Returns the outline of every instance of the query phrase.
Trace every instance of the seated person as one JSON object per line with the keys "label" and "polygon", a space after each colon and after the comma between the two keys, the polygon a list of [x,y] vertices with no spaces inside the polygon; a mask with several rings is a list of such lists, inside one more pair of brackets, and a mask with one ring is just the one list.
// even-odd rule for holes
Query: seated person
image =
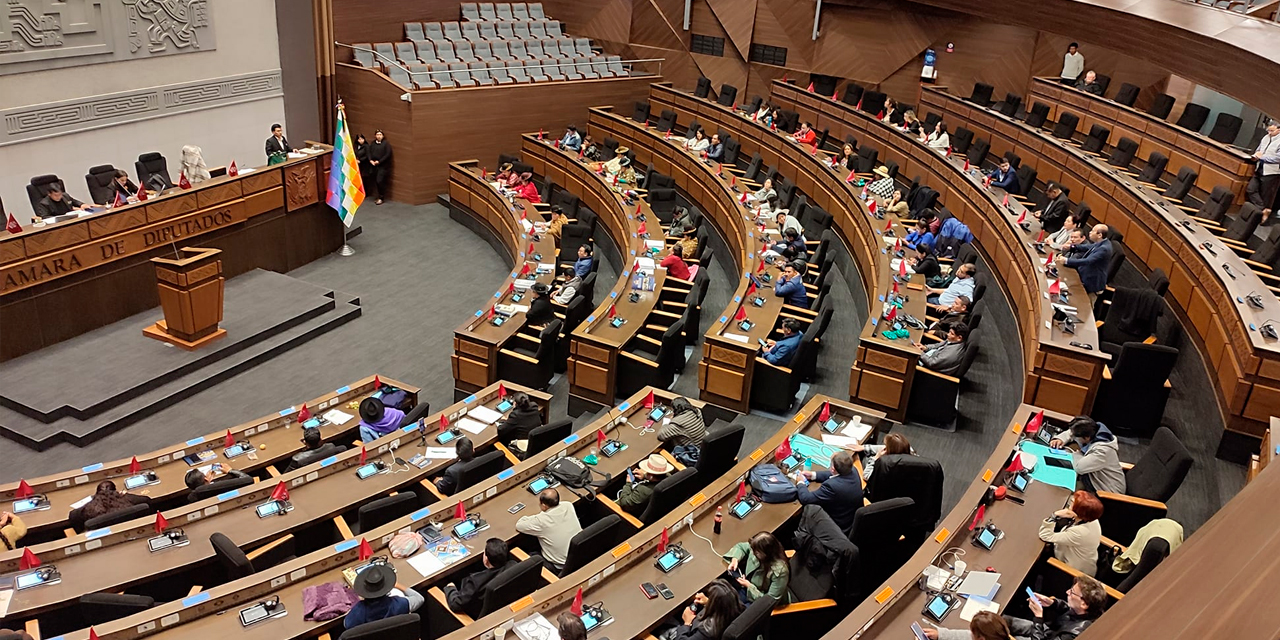
{"label": "seated person", "polygon": [[345,451],[346,447],[332,442],[328,443],[323,443],[321,433],[318,428],[305,428],[301,441],[305,445],[305,450],[294,455],[285,471],[291,471],[305,466],[311,463]]}
{"label": "seated person", "polygon": [[783,241],[773,244],[772,249],[789,259],[800,260],[804,258],[807,254],[807,247],[804,237],[794,228],[787,228],[783,233]]}
{"label": "seated person", "polygon": [[801,505],[818,504],[830,516],[832,520],[842,531],[847,530],[853,523],[857,510],[863,503],[862,481],[855,472],[854,461],[851,452],[840,450],[831,457],[831,469],[819,471],[802,471],[803,476],[810,481],[822,483],[818,490],[812,491],[801,487],[797,495]]}
{"label": "seated person", "polygon": [[560,501],[559,492],[554,488],[548,488],[539,493],[539,513],[522,517],[516,522],[516,531],[536,537],[539,541],[543,558],[547,565],[556,573],[562,570],[566,561],[570,540],[583,529],[572,504]]}
{"label": "seated person", "polygon": [[184,475],[184,482],[188,489],[193,491],[206,485],[218,486],[222,484],[231,485],[234,481],[248,479],[249,475],[241,471],[232,469],[223,463],[215,463],[207,474],[199,469],[191,469]]}
{"label": "seated person", "polygon": [[957,323],[963,323],[967,322],[971,302],[968,296],[961,295],[956,297],[946,313],[937,321],[928,327],[928,332],[940,338],[946,338],[951,326]]}
{"label": "seated person", "polygon": [[569,222],[569,219],[562,209],[558,204],[551,207],[551,219],[548,224],[547,231],[556,241],[558,246],[561,235],[563,226]]}
{"label": "seated person", "polygon": [[1091,577],[1082,575],[1076,577],[1064,600],[1037,594],[1028,600],[1028,606],[1033,616],[1031,620],[1009,616],[1005,617],[1015,640],[1071,640],[1081,634],[1105,611],[1107,600],[1106,592],[1102,583]]}
{"label": "seated person", "polygon": [[929,148],[940,150],[947,150],[950,146],[949,137],[946,124],[940,121],[935,126],[935,130],[922,139]]}
{"label": "seated person", "polygon": [[519,453],[523,453],[527,448],[528,440],[530,432],[543,424],[539,406],[528,394],[521,392],[512,392],[510,396],[513,407],[508,416],[497,425],[497,439],[505,445],[514,449]]}
{"label": "seated person", "polygon": [[771,106],[766,101],[762,101],[758,109],[754,112],[753,119],[757,121],[760,121],[768,117],[772,110]]}
{"label": "seated person", "polygon": [[0,545],[2,545],[4,550],[11,551],[17,548],[17,543],[27,534],[27,526],[20,517],[10,512],[0,512]]}
{"label": "seated person", "polygon": [[831,166],[841,168],[848,171],[853,171],[856,165],[857,155],[855,150],[852,144],[846,142],[843,145],[840,152],[831,157]]}
{"label": "seated person", "polygon": [[1103,491],[1124,494],[1126,490],[1126,478],[1118,453],[1118,441],[1106,426],[1086,416],[1079,416],[1069,423],[1066,430],[1056,435],[1050,442],[1051,448],[1060,449],[1069,444],[1076,443],[1077,449],[1071,452],[1080,487],[1094,492]]}
{"label": "seated person", "polygon": [[919,359],[920,364],[938,373],[946,375],[954,375],[960,368],[966,348],[966,343],[970,330],[966,324],[958,322],[950,326],[945,340],[928,346],[917,343],[912,343],[923,351]]}
{"label": "seated person", "polygon": [[759,218],[766,218],[771,215],[775,215],[779,212],[787,212],[788,210],[781,207],[779,199],[775,193],[771,193],[764,199],[756,202],[754,206],[753,213]]}
{"label": "seated person", "polygon": [[583,141],[582,137],[579,133],[575,125],[571,124],[566,129],[565,133],[560,141],[560,148],[565,150],[577,152],[581,150]]}
{"label": "seated person", "polygon": [[935,238],[933,233],[929,231],[929,223],[923,219],[918,219],[913,230],[909,232],[904,239],[904,243],[908,248],[915,249],[920,244],[932,247],[935,243]]}
{"label": "seated person", "polygon": [[695,446],[700,447],[706,435],[707,429],[703,419],[701,411],[685,398],[681,396],[671,400],[672,414],[669,422],[660,427],[656,435],[659,440],[670,447],[687,446]]}
{"label": "seated person", "polygon": [[927,293],[927,303],[932,309],[941,313],[946,313],[957,296],[964,295],[972,298],[975,286],[974,275],[976,269],[973,264],[964,264],[955,269],[955,277],[946,289],[930,288],[926,289]]}
{"label": "seated person", "polygon": [[617,174],[621,169],[622,158],[626,157],[630,151],[629,147],[622,146],[615,149],[615,156],[601,165],[605,173],[611,176]]}
{"label": "seated person", "polygon": [[541,198],[536,185],[532,179],[532,173],[525,172],[520,174],[517,180],[510,188],[515,191],[517,196],[522,198],[533,204],[537,204],[541,202]]}
{"label": "seated person", "polygon": [[[910,445],[906,437],[898,433],[891,433],[886,435],[883,444],[852,445],[844,448],[848,451],[861,454],[863,469],[862,477],[865,481],[870,479],[876,467],[876,463],[881,457],[891,455],[915,455],[914,449]],[[867,498],[872,499],[872,495]]]}
{"label": "seated person", "polygon": [[1097,82],[1097,75],[1095,71],[1091,70],[1085,73],[1084,77],[1075,84],[1076,88],[1094,95],[1103,96],[1103,88],[1101,84]]}
{"label": "seated person", "polygon": [[907,258],[909,268],[912,273],[921,274],[928,281],[941,275],[941,267],[933,253],[931,244],[922,242],[918,242],[915,247],[916,255]]}
{"label": "seated person", "polygon": [[359,572],[354,582],[353,590],[361,599],[347,613],[343,621],[345,629],[350,629],[359,625],[413,612],[419,609],[424,603],[424,598],[412,588],[396,582],[396,572],[393,564],[374,564]]}
{"label": "seated person", "polygon": [[902,127],[905,131],[916,136],[920,136],[922,132],[922,124],[913,110],[907,109],[904,113]]}
{"label": "seated person", "polygon": [[781,323],[782,339],[775,341],[771,339],[766,340],[766,344],[761,349],[764,359],[771,364],[781,367],[789,367],[803,334],[800,330],[800,322],[793,318],[784,318]]}
{"label": "seated person", "polygon": [[1008,157],[1000,157],[998,168],[989,174],[991,181],[990,186],[1000,188],[1011,193],[1019,193],[1019,181],[1016,173],[1012,168],[1011,164]]}
{"label": "seated person", "polygon": [[1105,289],[1109,278],[1108,268],[1113,249],[1111,241],[1108,237],[1109,229],[1106,224],[1097,224],[1090,230],[1087,243],[1073,246],[1069,254],[1061,254],[1055,258],[1058,265],[1076,269],[1082,285],[1088,293],[1091,304],[1095,299]]}
{"label": "seated person", "polygon": [[37,203],[35,210],[36,218],[45,218],[64,215],[77,210],[88,210],[94,205],[84,203],[64,192],[61,183],[55,182],[49,185],[47,195]]}
{"label": "seated person", "polygon": [[[891,194],[888,200],[881,205],[886,214],[895,216],[899,218],[905,218],[909,213],[909,205],[903,198],[903,193],[901,189],[894,189]],[[932,233],[937,230],[933,228],[929,229]]]}
{"label": "seated person", "polygon": [[697,153],[707,150],[710,145],[710,141],[706,136],[703,129],[699,128],[691,138],[687,138],[683,146],[684,149]]}
{"label": "seated person", "polygon": [[621,156],[619,163],[620,169],[612,175],[620,184],[636,185],[636,173],[629,156]]}
{"label": "seated person", "polygon": [[761,531],[751,537],[749,541],[735,544],[724,556],[729,562],[729,570],[742,573],[737,579],[741,594],[747,602],[752,602],[764,595],[773,596],[777,601],[776,606],[784,606],[789,603],[789,565],[785,550],[780,541],[771,532]]}
{"label": "seated person", "polygon": [[513,170],[513,164],[509,162],[500,165],[499,170],[495,175],[493,179],[499,186],[509,188],[518,182],[519,176]]}
{"label": "seated person", "polygon": [[918,218],[925,220],[929,223],[929,231],[937,236],[938,235],[943,222],[934,209],[924,209],[918,213]]}
{"label": "seated person", "polygon": [[779,231],[785,235],[785,231],[792,230],[803,237],[804,230],[800,223],[794,216],[790,215],[788,210],[778,210],[775,214],[775,222]]}
{"label": "seated person", "polygon": [[896,101],[891,97],[886,97],[882,110],[878,115],[879,120],[890,122],[892,124],[901,124],[903,118],[902,114],[898,108]]}
{"label": "seated person", "polygon": [[582,148],[580,151],[580,157],[583,157],[589,160],[595,161],[599,159],[599,150],[591,135],[588,133],[583,136]]}
{"label": "seated person", "polygon": [[760,189],[752,193],[747,193],[747,202],[762,202],[767,200],[771,196],[776,196],[776,192],[771,178],[765,178]]}
{"label": "seated person", "polygon": [[508,566],[509,560],[508,545],[503,539],[494,537],[486,540],[482,558],[482,569],[468,575],[460,580],[459,584],[447,583],[443,589],[449,609],[454,612],[464,614],[474,618],[480,618],[484,597],[484,590],[487,584],[501,573]]}
{"label": "seated person", "polygon": [[660,454],[652,454],[640,462],[634,470],[628,470],[628,481],[617,494],[617,503],[624,511],[638,517],[646,510],[653,495],[655,486],[675,468]]}
{"label": "seated person", "polygon": [[1047,233],[1052,234],[1060,230],[1069,214],[1070,203],[1061,186],[1054,182],[1047,184],[1045,194],[1047,203],[1043,209],[1032,211],[1032,215],[1040,221],[1043,230]]}
{"label": "seated person", "polygon": [[680,256],[680,248],[677,246],[672,246],[668,252],[667,256],[662,259],[659,265],[667,270],[668,275],[678,279],[688,281],[692,279],[692,275],[689,267]]}
{"label": "seated person", "polygon": [[[680,624],[663,632],[661,637],[665,640],[719,640],[731,624],[744,610],[739,591],[727,579],[719,578],[694,595],[693,604],[684,608],[681,613]],[[561,633],[563,640],[572,640]]]}
{"label": "seated person", "polygon": [[543,326],[556,318],[550,295],[550,289],[548,285],[537,281],[530,289],[533,296],[529,304],[529,309],[526,313],[526,320],[529,325],[536,326]]}
{"label": "seated person", "polygon": [[1093,576],[1096,572],[1102,533],[1098,520],[1103,513],[1103,505],[1097,497],[1089,491],[1077,490],[1072,494],[1067,506],[1041,522],[1039,530],[1039,539],[1052,545],[1055,558],[1086,575]]}
{"label": "seated person", "polygon": [[784,298],[784,303],[804,309],[809,309],[809,300],[806,287],[803,282],[803,276],[807,268],[803,261],[797,260],[786,263],[783,269],[783,274],[776,280],[774,288],[775,296]]}
{"label": "seated person", "polygon": [[694,216],[689,208],[676,206],[673,216],[673,219],[669,227],[668,235],[673,236],[683,232],[686,227],[694,227]]}
{"label": "seated person", "polygon": [[570,612],[561,612],[556,619],[557,630],[560,640],[587,640],[587,631],[581,617]]}
{"label": "seated person", "polygon": [[577,251],[577,256],[573,268],[574,272],[578,277],[585,278],[590,274],[594,262],[593,253],[593,248],[588,244],[581,244]]}
{"label": "seated person", "polygon": [[699,245],[696,235],[696,229],[691,224],[682,228],[680,240],[675,243],[674,247],[679,249],[680,256],[685,260],[696,258]]}
{"label": "seated person", "polygon": [[715,162],[722,162],[724,155],[724,146],[718,134],[713,134],[711,141],[705,153],[708,161]]}
{"label": "seated person", "polygon": [[113,173],[113,178],[109,186],[110,189],[109,202],[122,201],[126,201],[131,197],[136,197],[139,187],[130,180],[127,173],[124,170],[118,169]]}
{"label": "seated person", "polygon": [[405,413],[396,408],[388,407],[378,398],[368,397],[361,401],[359,408],[360,418],[359,431],[363,442],[371,442],[400,428],[405,417]]}
{"label": "seated person", "polygon": [[797,143],[804,145],[812,145],[816,139],[816,132],[814,132],[809,122],[804,122],[801,126],[792,136]]}
{"label": "seated person", "polygon": [[470,438],[464,435],[457,438],[455,448],[457,460],[445,469],[444,473],[434,480],[434,484],[439,491],[445,495],[450,495],[456,491],[459,485],[461,473],[470,462],[475,458],[474,445]]}
{"label": "seated person", "polygon": [[1058,231],[1047,236],[1043,242],[1055,251],[1062,252],[1085,243],[1084,231],[1082,227],[1084,220],[1073,215],[1064,218],[1062,228]]}
{"label": "seated person", "polygon": [[959,630],[937,627],[931,627],[923,630],[925,637],[929,640],[1009,640],[1013,637],[1009,626],[1005,619],[998,614],[988,611],[980,611],[974,615],[967,630]]}
{"label": "seated person", "polygon": [[567,305],[576,296],[578,291],[583,286],[583,278],[577,275],[572,267],[565,267],[561,272],[562,283],[556,286],[552,294],[552,301],[560,305]]}
{"label": "seated person", "polygon": [[886,166],[881,165],[876,167],[873,172],[876,177],[867,187],[870,193],[880,198],[885,199],[889,198],[892,194],[894,190],[894,181],[890,176]]}

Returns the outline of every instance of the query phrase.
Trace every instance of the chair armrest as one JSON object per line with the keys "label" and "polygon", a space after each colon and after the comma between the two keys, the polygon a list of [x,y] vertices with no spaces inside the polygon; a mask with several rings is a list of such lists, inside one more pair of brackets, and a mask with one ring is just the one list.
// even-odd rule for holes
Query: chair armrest
{"label": "chair armrest", "polygon": [[1104,491],[1098,491],[1097,495],[1099,499],[1149,508],[1167,510],[1167,505],[1162,502]]}
{"label": "chair armrest", "polygon": [[693,287],[693,281],[677,278],[668,274],[666,277],[666,282],[683,284],[688,287]]}
{"label": "chair armrest", "polygon": [[603,504],[609,509],[634,526],[639,530],[644,528],[643,524],[640,520],[623,509],[613,500],[599,493],[596,497],[599,502]]}
{"label": "chair armrest", "polygon": [[816,600],[806,601],[791,604],[775,609],[771,612],[771,616],[776,616],[828,608],[832,608],[836,606],[836,601],[832,599],[820,599]]}
{"label": "chair armrest", "polygon": [[681,318],[680,314],[676,314],[666,311],[656,309],[651,312],[651,314],[662,317],[666,318],[673,322]]}
{"label": "chair armrest", "polygon": [[815,310],[806,309],[787,304],[782,305],[782,309],[797,314],[809,315],[812,318],[816,318],[818,314]]}
{"label": "chair armrest", "polygon": [[534,365],[539,364],[536,359],[517,352],[506,349],[500,349],[500,353],[512,357],[519,359]]}
{"label": "chair armrest", "polygon": [[[509,550],[511,555],[521,562],[528,560],[530,556],[522,549],[518,547],[513,547]],[[560,579],[544,566],[540,568],[542,576],[549,583],[557,582]]]}
{"label": "chair armrest", "polygon": [[26,622],[24,627],[26,632],[34,638],[34,640],[41,640],[39,623],[37,619],[31,619]]}
{"label": "chair armrest", "polygon": [[1109,366],[1104,365],[1103,374],[1102,376],[1104,380],[1112,380],[1112,375]]}
{"label": "chair armrest", "polygon": [[1280,277],[1272,274],[1262,272],[1254,271],[1257,275],[1266,280],[1272,280],[1270,281],[1280,282]]}
{"label": "chair armrest", "polygon": [[[1061,571],[1073,577],[1084,575],[1082,572],[1067,565],[1056,558],[1049,558],[1047,565],[1053,568]],[[1123,599],[1124,594],[1107,585],[1103,584],[1106,593],[1117,601]]]}
{"label": "chair armrest", "polygon": [[1246,243],[1240,241],[1227,238],[1223,237],[1220,237],[1219,240],[1224,243],[1230,246],[1235,247],[1248,248]]}
{"label": "chair armrest", "polygon": [[1108,547],[1119,547],[1122,551],[1127,550],[1126,546],[1116,542],[1112,540],[1105,536],[1101,536],[1100,543]]}
{"label": "chair armrest", "polygon": [[1269,265],[1261,263],[1246,258],[1242,260],[1245,262],[1245,263],[1256,271],[1258,269],[1264,269],[1267,271],[1273,271],[1273,268]]}
{"label": "chair armrest", "polygon": [[793,372],[790,368],[778,366],[771,363],[761,357],[757,356],[755,359],[758,366],[768,367],[784,374],[789,375]]}
{"label": "chair armrest", "polygon": [[333,518],[333,522],[343,540],[354,539],[354,534],[345,519],[340,515]]}
{"label": "chair armrest", "polygon": [[443,501],[447,500],[447,498],[435,485],[430,479],[424,479],[419,482],[427,491],[435,496],[438,500]]}
{"label": "chair armrest", "polygon": [[276,478],[282,475],[280,471],[273,466],[267,466],[266,469],[268,473],[272,478]]}
{"label": "chair armrest", "polygon": [[924,373],[935,377],[958,385],[960,381],[958,378],[934,371],[922,365],[918,365],[916,369],[917,373]]}
{"label": "chair armrest", "polygon": [[656,340],[650,337],[642,335],[637,335],[637,337],[655,346],[661,347],[661,341]]}
{"label": "chair armrest", "polygon": [[502,452],[504,456],[510,461],[513,466],[519,465],[521,461],[503,444],[500,442],[494,442],[495,449],[496,449]]}
{"label": "chair armrest", "polygon": [[1120,464],[1122,470],[1127,471],[1133,468],[1134,465],[1131,463],[1121,461]]}
{"label": "chair armrest", "polygon": [[667,461],[675,467],[677,471],[685,469],[685,465],[676,460],[671,453],[664,449],[660,449],[659,452]]}
{"label": "chair armrest", "polygon": [[1253,254],[1254,250],[1246,246],[1239,246],[1232,244],[1234,245],[1228,245],[1242,258],[1246,257]]}
{"label": "chair armrest", "polygon": [[619,356],[624,357],[653,369],[659,369],[658,364],[626,351],[619,351]]}
{"label": "chair armrest", "polygon": [[464,626],[472,624],[475,620],[466,614],[454,612],[449,608],[447,598],[440,587],[431,587],[428,591],[428,595],[436,600],[444,610],[453,616],[458,622]]}
{"label": "chair armrest", "polygon": [[738,176],[741,176],[745,174],[745,171],[736,167],[731,166],[727,165],[723,165],[723,170],[734,174]]}
{"label": "chair armrest", "polygon": [[274,541],[245,554],[251,562],[273,552],[278,552],[283,547],[294,544],[295,539],[293,534],[288,534]]}
{"label": "chair armrest", "polygon": [[188,593],[188,597],[198,594],[204,589],[201,585],[192,585]]}

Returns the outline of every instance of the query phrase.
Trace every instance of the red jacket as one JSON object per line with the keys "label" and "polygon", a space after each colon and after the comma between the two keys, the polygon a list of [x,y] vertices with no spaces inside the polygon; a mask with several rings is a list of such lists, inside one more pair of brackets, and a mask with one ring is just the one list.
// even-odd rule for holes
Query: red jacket
{"label": "red jacket", "polygon": [[541,202],[539,193],[535,184],[531,182],[527,182],[515,188],[515,190],[520,196],[532,203],[539,203]]}
{"label": "red jacket", "polygon": [[816,138],[816,133],[811,129],[806,132],[798,132],[794,135],[797,142],[808,145],[813,143]]}
{"label": "red jacket", "polygon": [[670,276],[687,281],[691,279],[689,269],[685,262],[678,256],[674,254],[670,254],[661,261],[660,266],[664,267]]}

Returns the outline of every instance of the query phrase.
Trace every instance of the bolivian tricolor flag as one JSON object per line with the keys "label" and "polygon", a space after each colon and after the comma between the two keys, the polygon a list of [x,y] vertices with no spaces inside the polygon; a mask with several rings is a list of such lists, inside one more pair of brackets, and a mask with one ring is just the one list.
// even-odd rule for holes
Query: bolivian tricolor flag
{"label": "bolivian tricolor flag", "polygon": [[337,106],[337,124],[326,201],[338,214],[345,226],[350,227],[354,219],[355,213],[364,200],[365,193],[352,140],[345,124],[344,106],[339,102]]}

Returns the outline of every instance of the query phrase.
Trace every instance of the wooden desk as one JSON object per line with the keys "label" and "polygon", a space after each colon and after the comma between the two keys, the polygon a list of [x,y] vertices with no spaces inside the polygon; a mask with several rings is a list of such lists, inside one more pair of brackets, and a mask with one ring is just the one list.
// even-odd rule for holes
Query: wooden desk
{"label": "wooden desk", "polygon": [[[165,518],[186,533],[192,544],[151,554],[145,540],[153,536],[154,515],[30,548],[49,565],[56,566],[64,578],[58,584],[16,592],[8,610],[8,616],[24,617],[48,612],[67,605],[90,593],[117,590],[213,560],[213,548],[205,542],[215,532],[227,533],[241,547],[250,548],[272,541],[289,533],[328,520],[356,506],[404,488],[443,471],[454,460],[434,460],[423,468],[411,466],[357,481],[351,475],[360,465],[361,448],[357,447],[278,477],[165,512]],[[423,451],[415,424],[366,444],[369,459],[384,459],[393,470],[392,455],[407,459]],[[429,430],[444,414],[454,423],[471,407],[498,405],[498,386],[494,385],[425,419]],[[279,482],[287,484],[293,509],[283,517],[260,518],[252,508],[266,501]],[[480,451],[496,441],[496,425],[491,425],[471,437]],[[21,550],[0,556],[0,572],[17,571]],[[527,392],[541,405],[545,418],[550,396],[510,385],[515,390]],[[428,436],[427,445],[437,444]]]}
{"label": "wooden desk", "polygon": [[[533,167],[535,173],[579,196],[581,205],[598,214],[602,230],[611,237],[622,258],[621,272],[612,290],[596,297],[598,303],[594,311],[572,332],[568,368],[570,391],[569,413],[574,415],[612,405],[617,394],[618,356],[656,315],[669,314],[658,307],[663,299],[678,300],[665,291],[666,269],[654,266],[655,287],[653,291],[638,291],[638,302],[630,302],[632,270],[638,258],[646,255],[646,238],[639,235],[642,224],[648,237],[656,239],[662,236],[661,223],[643,199],[628,206],[621,191],[635,185],[613,185],[597,172],[600,164],[581,161],[576,154],[555,148],[552,140],[538,140],[534,134],[525,134],[522,138],[522,158]],[[611,307],[624,322],[620,327],[612,326],[609,315]],[[643,163],[637,149],[637,164]],[[672,319],[668,318],[660,324],[669,325]],[[595,259],[603,259],[598,252]]]}
{"label": "wooden desk", "polygon": [[[129,640],[143,635],[137,628],[170,619],[154,637],[223,639],[232,634],[248,639],[278,640],[312,636],[342,619],[322,623],[303,621],[302,592],[306,587],[341,580],[341,571],[356,564],[360,538],[368,540],[376,555],[387,555],[386,545],[396,532],[419,529],[431,522],[440,523],[447,531],[459,522],[452,517],[455,503],[462,501],[470,512],[482,514],[490,528],[464,542],[470,551],[468,559],[424,577],[405,560],[392,559],[400,581],[411,586],[442,583],[460,568],[478,560],[488,536],[515,538],[515,521],[530,511],[512,515],[506,509],[517,501],[536,507],[524,485],[541,473],[550,459],[566,453],[580,458],[596,445],[596,431],[602,429],[611,437],[628,444],[628,448],[611,458],[601,457],[597,469],[617,476],[661,446],[654,433],[645,434],[628,424],[641,425],[649,410],[643,407],[644,396],[653,391],[657,405],[669,405],[676,395],[646,387],[605,415],[582,428],[565,440],[565,446],[546,450],[491,478],[444,500],[361,535],[250,576],[209,590],[202,597],[167,603],[125,619],[98,626],[96,630],[102,640]],[[234,611],[276,594],[290,615],[243,630]],[[87,630],[66,636],[66,640],[87,639]],[[570,491],[560,491],[562,500],[575,500]],[[614,425],[619,416],[632,421]]]}
{"label": "wooden desk", "polygon": [[[1044,303],[1050,283],[1039,275],[1043,270],[1042,259],[1027,243],[1039,229],[1025,232],[1016,225],[1017,214],[1001,208],[1002,195],[982,187],[980,178],[964,174],[958,158],[949,160],[901,131],[847,105],[782,82],[774,82],[771,103],[797,111],[818,129],[828,128],[837,141],[850,134],[880,150],[880,161],[893,160],[899,163],[899,175],[918,176],[941,193],[940,201],[969,226],[987,265],[1014,308],[1022,343],[1026,374],[1023,398],[1065,413],[1089,413],[1107,355],[1071,346],[1070,341],[1097,344],[1091,309],[1080,300],[1088,300],[1071,269],[1060,269],[1064,285],[1075,294],[1071,301],[1081,309],[1076,335],[1065,334],[1055,325],[1045,326],[1053,311]],[[881,298],[890,296],[894,272],[882,233],[886,222],[871,216],[856,187],[821,159],[782,135],[727,109],[655,84],[651,92],[698,104],[697,117],[711,120],[741,141],[743,153],[759,153],[768,165],[785,168],[812,202],[833,215],[835,227],[863,277],[873,316],[864,327],[856,361],[851,368],[850,397],[857,402],[885,411],[889,418],[900,422],[905,416],[920,351],[903,341],[884,339],[879,322]],[[906,310],[911,313],[924,291],[899,290],[912,298]],[[895,220],[896,234],[904,235],[906,230]]]}
{"label": "wooden desk", "polygon": [[[18,235],[0,231],[0,332],[7,337],[0,345],[0,362],[27,353],[158,306],[150,257],[172,256],[174,241],[224,250],[224,273],[229,278],[259,267],[284,272],[335,251],[343,242],[345,228],[323,201],[332,147],[311,143],[321,152],[274,166],[242,171],[238,177],[216,177],[187,190],[175,188],[140,202],[41,227],[29,226]],[[105,301],[86,305],[85,300]]]}
{"label": "wooden desk", "polygon": [[1246,186],[1253,174],[1254,166],[1250,152],[1212,139],[1145,112],[1081,90],[1061,84],[1057,79],[1032,78],[1031,92],[1025,103],[1028,107],[1038,100],[1050,106],[1049,122],[1056,122],[1062,113],[1069,112],[1080,117],[1076,130],[1086,136],[1093,125],[1098,124],[1108,128],[1111,134],[1106,143],[1112,147],[1124,136],[1139,143],[1138,157],[1144,162],[1151,152],[1157,151],[1169,157],[1166,173],[1170,180],[1184,165],[1198,172],[1196,187],[1207,194],[1216,186],[1224,186],[1232,191],[1238,201],[1243,199]]}
{"label": "wooden desk", "polygon": [[[1021,505],[1008,501],[998,501],[987,509],[985,518],[1003,531],[1006,536],[989,551],[971,544],[969,527],[978,505],[990,485],[1005,482],[1003,468],[1022,435],[1022,426],[1039,408],[1023,404],[1019,407],[999,443],[957,505],[942,521],[918,551],[878,589],[867,597],[855,610],[822,638],[829,640],[911,637],[910,624],[920,620],[927,596],[915,586],[924,568],[937,562],[942,553],[954,546],[965,550],[964,560],[972,571],[991,566],[1002,574],[1001,586],[996,598],[1003,608],[1010,601],[1021,596],[1018,587],[1039,556],[1045,545],[1038,537],[1040,521],[1064,506],[1071,491],[1034,481],[1023,496],[1027,504]],[[965,628],[956,609],[945,620],[945,627]],[[1046,419],[1065,422],[1070,416],[1046,413]]]}
{"label": "wooden desk", "polygon": [[[833,398],[816,395],[758,449],[739,460],[735,467],[710,483],[680,507],[583,568],[533,593],[522,605],[503,608],[465,628],[444,636],[442,640],[478,640],[494,629],[508,626],[537,612],[551,620],[568,608],[580,587],[586,603],[602,602],[615,620],[599,633],[615,638],[643,638],[648,630],[689,600],[704,585],[723,572],[726,564],[683,525],[686,517],[694,517],[693,531],[714,541],[720,552],[762,530],[774,530],[802,508],[799,503],[767,504],[740,520],[726,513],[735,499],[739,482],[756,463],[774,463],[774,449],[796,432],[816,436],[820,430],[817,420],[824,402],[830,402],[833,417],[843,422],[857,415],[867,424],[883,425],[884,414]],[[668,528],[670,543],[680,543],[694,554],[692,559],[666,575],[652,564],[663,529]],[[672,600],[641,598],[636,592],[638,584],[666,582],[676,596]],[[712,533],[715,508],[725,507],[721,534]],[[868,437],[875,438],[876,428]]]}
{"label": "wooden desk", "polygon": [[[520,271],[527,265],[536,282],[550,285],[555,277],[555,273],[535,274],[539,262],[556,262],[555,240],[550,234],[532,235],[522,226],[522,216],[529,223],[544,221],[542,215],[526,200],[517,197],[513,202],[502,196],[493,184],[483,177],[477,160],[450,163],[449,192],[451,203],[470,215],[506,247],[515,266],[487,304],[454,331],[454,352],[451,356],[456,395],[465,395],[499,381],[498,352],[525,324],[525,312],[516,313],[500,326],[494,326],[487,316],[490,306],[497,304],[530,304],[532,291],[525,292],[520,302],[513,301],[514,281],[524,279]],[[528,246],[534,244],[534,255],[528,255]]]}
{"label": "wooden desk", "polygon": [[[1256,328],[1269,320],[1280,319],[1280,302],[1247,264],[1215,236],[1191,220],[1163,196],[1075,146],[992,111],[969,104],[940,88],[925,88],[920,109],[941,114],[946,121],[973,129],[976,135],[991,137],[991,153],[1000,155],[1011,149],[1036,167],[1041,181],[1056,181],[1070,188],[1072,198],[1090,203],[1095,219],[1122,233],[1128,260],[1143,270],[1163,269],[1170,281],[1167,300],[1179,316],[1209,368],[1227,432],[1223,437],[1242,450],[1254,451],[1272,415],[1280,414],[1280,342],[1266,339]],[[1250,307],[1243,296],[1261,292],[1263,309]],[[1217,255],[1210,254],[1202,245],[1209,242]],[[1233,275],[1224,272],[1225,264]]]}
{"label": "wooden desk", "polygon": [[[327,424],[320,428],[323,440],[348,444],[359,423],[358,411],[350,407],[373,392],[375,376],[371,375],[332,392],[229,429],[236,441],[248,440],[255,446],[266,445],[256,452],[257,461],[242,455],[230,460],[219,454],[218,460],[233,469],[253,473],[286,460],[303,449],[300,431],[290,428],[298,422],[297,417],[304,403],[315,417],[337,407],[354,418],[343,425]],[[51,509],[20,514],[30,533],[68,526],[67,518],[72,504],[93,494],[97,484],[104,480],[114,480],[120,490],[129,474],[131,458],[87,466],[83,468],[26,480],[35,493],[47,495],[51,504]],[[160,483],[146,486],[134,492],[148,497],[156,503],[186,495],[189,491],[182,480],[190,468],[181,458],[204,451],[222,452],[226,430],[205,435],[160,450],[136,455],[142,471],[155,472]],[[11,510],[18,483],[0,485],[0,498],[5,510]],[[382,375],[383,384],[406,390],[416,405],[419,389]]]}
{"label": "wooden desk", "polygon": [[[741,196],[730,185],[732,173],[723,170],[716,176],[717,168],[688,153],[656,131],[604,108],[593,108],[589,117],[590,132],[597,138],[611,137],[628,146],[636,153],[637,163],[651,163],[656,171],[674,177],[677,186],[703,213],[724,239],[737,272],[742,273],[728,305],[705,335],[702,358],[698,366],[700,398],[740,413],[748,412],[754,370],[757,365],[758,340],[771,336],[783,311],[782,300],[766,291],[760,292],[766,303],[758,308],[746,300],[747,274],[757,272],[762,258],[759,249],[770,235],[760,236],[755,219],[737,199]],[[735,318],[739,309],[745,307],[753,328],[744,332]],[[766,234],[777,235],[776,224],[770,219],[766,224]],[[779,269],[771,267],[773,274],[779,273]]]}

